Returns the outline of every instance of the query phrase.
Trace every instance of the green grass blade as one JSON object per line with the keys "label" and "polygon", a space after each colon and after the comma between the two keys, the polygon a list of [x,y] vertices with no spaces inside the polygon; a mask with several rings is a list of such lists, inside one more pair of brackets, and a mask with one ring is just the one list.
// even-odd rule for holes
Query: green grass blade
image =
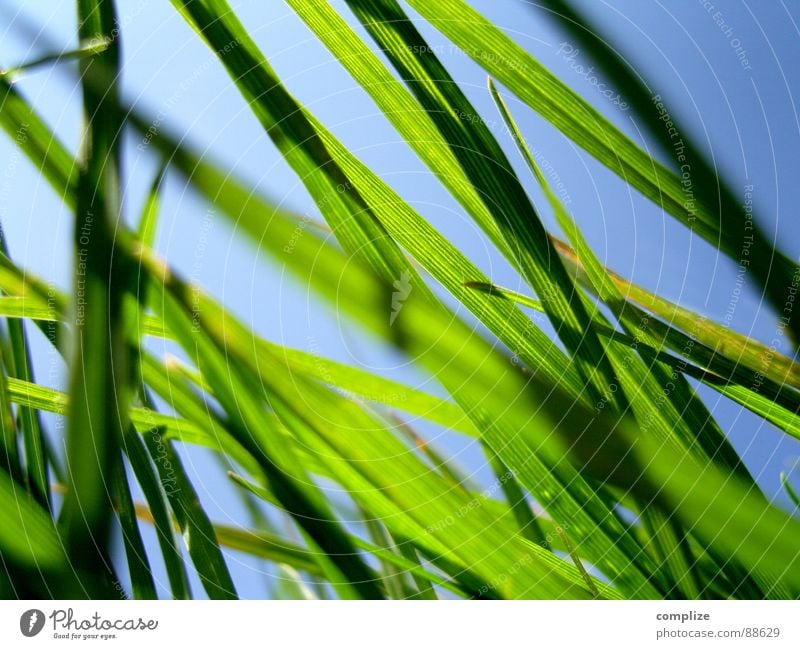
{"label": "green grass blade", "polygon": [[0,76],[10,81],[14,80],[24,72],[34,70],[39,67],[91,57],[106,50],[110,43],[105,40],[93,40],[84,44],[77,48],[57,53],[49,53],[10,67],[0,71]]}
{"label": "green grass blade", "polygon": [[[146,445],[140,435],[127,431],[124,440],[124,450],[147,504],[151,522],[153,523],[164,563],[173,598],[178,600],[191,599],[191,591],[184,561],[179,548],[168,509],[168,502],[164,490],[168,488],[173,490],[178,488],[172,476],[165,482],[161,480],[151,462]],[[154,428],[152,434],[157,435],[164,428]],[[160,453],[155,461],[164,461],[164,455]]]}
{"label": "green grass blade", "polygon": [[124,465],[121,461],[114,479],[114,491],[131,582],[133,595],[137,599],[157,599],[156,589],[150,564],[138,524],[127,476]]}
{"label": "green grass blade", "polygon": [[74,162],[74,157],[53,133],[42,118],[8,80],[0,76],[0,125],[10,138],[25,154],[34,166],[49,183],[57,195],[63,199],[69,207],[74,207],[77,190],[78,169]]}
{"label": "green grass blade", "polygon": [[[740,264],[745,263],[766,291],[768,297],[780,314],[784,314],[789,288],[797,287],[795,263],[777,250],[766,234],[759,226],[758,217],[743,211],[741,198],[736,196],[729,182],[721,176],[719,168],[698,149],[676,113],[672,112],[661,96],[643,77],[639,70],[634,71],[603,34],[604,30],[594,23],[574,3],[567,0],[546,0],[545,4],[550,10],[549,15],[557,21],[610,81],[612,86],[621,90],[628,105],[640,119],[638,124],[643,127],[676,169],[690,172],[692,191],[703,205],[706,212],[713,217],[711,224],[719,229],[724,241],[722,247],[734,261]],[[788,322],[790,330],[794,332],[795,343],[799,343],[797,322]],[[719,247],[717,240],[711,240],[712,245]]]}
{"label": "green grass blade", "polygon": [[797,492],[788,480],[788,476],[782,472],[780,476],[781,483],[786,491],[795,507],[796,508],[800,508],[800,497]]}
{"label": "green grass blade", "polygon": [[[571,139],[648,198],[738,263],[743,245],[753,233],[735,211],[720,213],[715,205],[699,200],[687,200],[681,177],[652,158],[595,109],[545,68],[533,57],[463,0],[443,0],[433,3],[422,0],[409,0],[409,5],[506,87]],[[789,288],[798,285],[793,281],[798,267],[783,255],[759,254],[760,260],[750,267],[765,290],[765,294],[776,311],[782,313]],[[793,319],[788,325],[797,340],[800,329],[800,320]],[[759,242],[761,253],[772,252],[772,247],[763,240]]]}
{"label": "green grass blade", "polygon": [[[119,149],[118,144],[122,123],[114,109],[119,57],[119,39],[114,39],[106,50],[95,58],[81,60],[82,75],[105,83],[106,94],[98,94],[91,83],[83,83],[85,129],[83,141],[83,162],[78,179],[75,232],[75,325],[70,380],[71,410],[67,426],[68,483],[59,520],[70,556],[89,572],[110,566],[107,543],[112,508],[107,495],[120,457],[120,441],[126,422],[127,404],[126,349],[121,320],[121,301],[125,285],[124,266],[113,262],[114,238],[120,212],[119,195]],[[116,12],[110,0],[78,0],[79,39],[108,39],[116,25]]]}
{"label": "green grass blade", "polygon": [[61,542],[48,511],[40,506],[20,485],[14,482],[4,470],[0,470],[0,548],[4,556],[31,568],[38,568],[44,571],[50,571],[64,567],[66,559]]}
{"label": "green grass blade", "polygon": [[204,588],[210,599],[237,599],[236,590],[223,557],[212,525],[198,498],[197,494],[186,473],[181,460],[175,451],[171,442],[163,440],[160,429],[154,429],[143,435],[151,457],[164,458],[155,462],[162,484],[174,484],[174,488],[166,489],[166,495],[179,526],[187,549],[191,557]]}
{"label": "green grass blade", "polygon": [[[22,406],[18,411],[19,427],[22,434],[26,469],[26,485],[37,500],[48,508],[50,503],[49,474],[44,448],[45,444],[40,420],[37,411]],[[6,364],[12,377],[31,382],[34,381],[31,355],[24,323],[17,320],[8,319],[7,323],[11,354]],[[9,253],[5,238],[0,225],[0,251],[8,258]],[[6,298],[0,296],[0,301]]]}
{"label": "green grass blade", "polygon": [[[545,308],[550,320],[591,388],[596,382],[599,388],[595,397],[608,392],[607,387],[613,380],[613,373],[593,330],[589,326],[589,319],[563,266],[554,251],[539,218],[499,146],[483,145],[492,138],[469,137],[466,133],[470,126],[463,122],[445,132],[452,138],[449,144],[460,155],[454,155],[423,109],[388,71],[329,4],[310,0],[287,0],[317,36],[372,97],[387,117],[431,169],[443,179],[461,174],[483,200],[523,275],[539,295],[546,295]],[[384,34],[376,22],[364,21],[382,47],[392,53],[397,61],[404,54],[408,57],[421,50],[421,39],[409,22],[400,20],[402,13],[395,2],[368,3],[380,20],[392,21],[389,28],[404,25],[413,32],[403,41],[404,33],[391,33],[395,40],[381,38]],[[430,112],[448,115],[455,120],[454,109],[445,102],[432,100],[425,108]],[[364,11],[367,3],[351,2],[351,6]],[[457,199],[462,193],[451,183],[451,191]],[[430,76],[416,82],[433,84]],[[401,68],[401,73],[412,74],[409,70]],[[380,16],[381,7],[388,9]]]}

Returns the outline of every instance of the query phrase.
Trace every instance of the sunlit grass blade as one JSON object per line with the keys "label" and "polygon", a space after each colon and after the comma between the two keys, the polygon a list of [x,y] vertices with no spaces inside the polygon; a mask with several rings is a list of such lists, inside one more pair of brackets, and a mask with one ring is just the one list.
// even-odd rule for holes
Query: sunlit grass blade
{"label": "sunlit grass blade", "polygon": [[[433,172],[438,174],[456,198],[467,194],[448,178],[464,177],[463,185],[471,186],[485,204],[476,221],[485,228],[486,217],[496,225],[519,270],[539,295],[546,295],[545,309],[557,333],[573,357],[573,362],[587,381],[587,388],[597,399],[614,380],[612,371],[570,278],[552,248],[541,221],[500,148],[486,130],[471,135],[469,121],[458,121],[460,113],[475,114],[461,93],[451,103],[441,89],[435,99],[429,97],[424,109],[390,73],[329,4],[310,0],[288,0],[291,6],[376,102],[383,112]],[[450,95],[457,92],[443,68],[437,66],[430,77],[419,65],[412,71],[414,52],[430,51],[410,22],[405,20],[398,4],[387,0],[379,3],[350,2],[382,48],[389,52],[405,78],[415,79],[417,86],[426,85],[429,93],[437,83],[451,88]],[[437,128],[428,113],[449,117],[450,122]],[[368,9],[374,12],[374,20],[365,20]]]}

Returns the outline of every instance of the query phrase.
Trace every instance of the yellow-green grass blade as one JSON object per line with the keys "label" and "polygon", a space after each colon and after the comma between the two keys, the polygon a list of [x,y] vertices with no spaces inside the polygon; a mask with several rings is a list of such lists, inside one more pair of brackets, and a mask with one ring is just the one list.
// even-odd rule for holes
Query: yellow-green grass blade
{"label": "yellow-green grass blade", "polygon": [[45,54],[23,62],[13,65],[7,69],[0,70],[0,77],[12,81],[19,77],[21,73],[33,70],[43,66],[88,58],[105,51],[109,45],[109,41],[100,39],[87,42],[76,48],[61,52]]}
{"label": "yellow-green grass blade", "polygon": [[[654,314],[672,329],[667,329],[660,321],[654,321],[655,336],[666,341],[674,350],[687,348],[685,355],[692,354],[695,361],[709,367],[716,373],[746,386],[759,388],[763,383],[773,396],[781,393],[782,388],[798,390],[800,386],[800,364],[755,339],[740,334],[702,315],[675,304],[623,278],[607,268],[608,276],[630,303],[634,303]],[[581,283],[589,285],[583,265],[569,246],[556,240],[555,245],[565,262]],[[695,352],[689,340],[693,339],[698,348]]]}
{"label": "yellow-green grass blade", "polygon": [[[139,432],[143,433],[154,427],[159,427],[165,430],[165,435],[178,440],[201,444],[214,448],[218,448],[218,444],[211,442],[211,435],[190,421],[161,413],[146,408],[134,407],[130,409],[131,421]],[[35,384],[25,382],[17,379],[9,378],[8,383],[9,397],[14,403],[59,415],[67,415],[69,410],[69,396],[62,392]]]}

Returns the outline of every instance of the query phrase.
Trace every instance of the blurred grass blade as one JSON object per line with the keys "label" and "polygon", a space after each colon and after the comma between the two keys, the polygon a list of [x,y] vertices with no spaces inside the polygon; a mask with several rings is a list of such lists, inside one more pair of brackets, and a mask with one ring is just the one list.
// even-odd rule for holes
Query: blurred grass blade
{"label": "blurred grass blade", "polygon": [[48,512],[39,505],[21,486],[14,482],[4,470],[0,469],[0,550],[4,556],[31,568],[37,568],[43,571],[51,571],[65,566],[66,557],[61,542]]}
{"label": "blurred grass blade", "polygon": [[458,405],[422,391],[353,366],[331,360],[327,358],[302,351],[256,341],[256,345],[269,350],[273,355],[284,359],[290,369],[318,379],[325,383],[367,400],[410,413],[473,437],[478,437],[478,432],[474,426]]}
{"label": "blurred grass blade", "polygon": [[157,229],[162,185],[165,181],[167,166],[167,162],[163,160],[153,180],[145,200],[139,220],[137,230],[137,237],[145,246],[150,247],[154,246]]}
{"label": "blurred grass blade", "polygon": [[[95,58],[80,60],[83,78],[95,78],[94,83],[83,83],[85,130],[83,136],[82,164],[78,180],[74,237],[75,251],[74,296],[75,324],[70,372],[71,409],[67,427],[68,484],[59,520],[70,556],[88,572],[99,570],[106,572],[99,579],[115,580],[108,572],[110,565],[108,534],[112,509],[109,496],[113,476],[120,459],[120,440],[126,424],[128,400],[124,335],[121,320],[121,302],[125,285],[124,266],[113,258],[115,232],[119,218],[119,145],[122,123],[115,109],[119,54],[119,39],[110,40],[116,25],[116,13],[111,0],[78,0],[79,36],[80,40],[109,39],[109,47]],[[95,88],[100,82],[107,88],[102,96]]]}

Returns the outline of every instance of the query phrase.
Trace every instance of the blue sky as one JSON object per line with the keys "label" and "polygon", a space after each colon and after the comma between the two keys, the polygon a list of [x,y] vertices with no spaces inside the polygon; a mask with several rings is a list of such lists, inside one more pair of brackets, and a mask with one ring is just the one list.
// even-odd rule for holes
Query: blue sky
{"label": "blue sky", "polygon": [[[800,6],[735,0],[662,3],[655,0],[581,2],[620,50],[654,86],[729,177],[738,196],[751,184],[759,220],[795,260],[800,254],[800,222],[794,213],[800,197],[798,158],[800,127],[792,90],[800,88],[796,62]],[[118,3],[123,42],[125,95],[274,199],[310,216],[318,213],[299,181],[281,158],[218,63],[166,0],[125,0]],[[433,391],[439,390],[434,380],[409,367],[405,358],[372,345],[234,232],[173,178],[166,184],[157,250],[271,340],[354,363]],[[532,111],[505,94],[525,136],[562,178],[572,213],[600,257],[615,270],[685,306],[722,321],[731,306],[737,268],[577,148]],[[288,88],[358,155],[478,264],[495,282],[524,290],[510,269],[354,82],[281,0],[230,2]],[[68,291],[71,265],[69,251],[72,217],[8,138],[0,139],[0,216],[14,256],[24,265]],[[475,6],[633,137],[643,142],[632,115],[601,95],[584,72],[592,64],[546,17],[542,9],[517,0],[473,0]],[[768,494],[779,492],[778,473],[794,465],[799,446],[739,407],[703,389],[708,404]],[[75,46],[73,1],[38,3],[9,0],[1,10],[0,66],[16,63],[46,52],[47,40],[27,32],[21,17],[40,28],[61,49]],[[53,66],[24,77],[19,86],[74,151],[80,134],[80,97],[69,76]],[[486,89],[486,74],[424,23],[418,26],[431,44],[443,46],[441,58],[488,123],[500,121]],[[203,499],[216,519],[240,524],[245,518],[222,475],[203,452],[184,455]],[[126,148],[125,219],[134,220],[158,162],[131,137]],[[776,329],[758,294],[747,284],[729,323],[735,330],[769,340]],[[475,447],[432,429],[428,431],[480,480],[488,474]],[[268,580],[253,563],[231,555],[232,567],[246,597],[266,597]],[[37,370],[42,381],[63,389],[63,373],[43,342],[37,339]],[[498,125],[497,134],[538,205],[544,204],[510,142]],[[354,24],[342,1],[331,2]],[[548,211],[541,210],[550,228],[556,229]]]}

